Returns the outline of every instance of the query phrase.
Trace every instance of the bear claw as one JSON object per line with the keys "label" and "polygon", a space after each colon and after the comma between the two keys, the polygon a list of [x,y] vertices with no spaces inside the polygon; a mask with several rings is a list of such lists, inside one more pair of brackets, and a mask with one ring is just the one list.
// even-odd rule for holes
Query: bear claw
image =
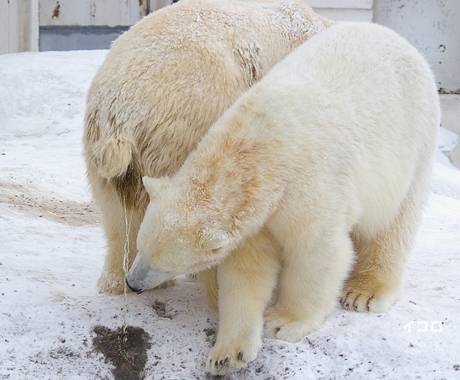
{"label": "bear claw", "polygon": [[358,289],[357,290],[351,289],[345,295],[342,303],[342,307],[347,310],[359,312],[363,312],[380,313],[388,311],[391,308],[398,298],[397,292],[388,292],[388,294],[377,294],[377,292],[365,291]]}
{"label": "bear claw", "polygon": [[213,375],[223,375],[240,369],[246,367],[249,362],[255,359],[261,344],[261,339],[256,341],[235,341],[230,345],[228,341],[226,345],[214,347],[210,351],[207,362],[206,371],[207,372]]}

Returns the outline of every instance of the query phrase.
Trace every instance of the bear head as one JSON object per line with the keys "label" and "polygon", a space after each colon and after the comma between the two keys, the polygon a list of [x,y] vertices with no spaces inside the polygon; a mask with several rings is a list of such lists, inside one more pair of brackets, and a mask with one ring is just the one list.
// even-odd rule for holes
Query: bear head
{"label": "bear head", "polygon": [[157,286],[181,274],[195,273],[208,268],[219,263],[229,253],[229,237],[217,220],[217,214],[207,204],[190,195],[187,189],[168,178],[155,178],[143,177],[143,183],[150,196],[150,201],[140,228],[137,241],[138,253],[125,280],[130,289],[138,293]]}

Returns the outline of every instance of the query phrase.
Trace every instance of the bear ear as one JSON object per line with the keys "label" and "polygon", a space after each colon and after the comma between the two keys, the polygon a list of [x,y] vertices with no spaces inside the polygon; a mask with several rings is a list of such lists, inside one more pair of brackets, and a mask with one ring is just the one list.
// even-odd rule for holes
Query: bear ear
{"label": "bear ear", "polygon": [[209,251],[226,247],[230,242],[228,236],[225,232],[221,231],[217,231],[206,237],[203,242],[202,245],[203,250],[208,251]]}
{"label": "bear ear", "polygon": [[143,182],[144,186],[151,198],[155,197],[156,195],[167,187],[169,183],[169,178],[165,177],[159,178],[153,178],[146,176],[143,177]]}

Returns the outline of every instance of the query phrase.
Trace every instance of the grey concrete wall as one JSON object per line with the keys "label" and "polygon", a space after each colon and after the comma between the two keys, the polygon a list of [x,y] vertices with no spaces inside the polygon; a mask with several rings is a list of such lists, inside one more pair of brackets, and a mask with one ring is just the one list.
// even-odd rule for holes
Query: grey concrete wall
{"label": "grey concrete wall", "polygon": [[319,14],[329,19],[336,21],[362,21],[371,22],[373,18],[373,0],[306,0],[306,3],[314,9]]}
{"label": "grey concrete wall", "polygon": [[28,51],[38,51],[38,41],[39,37],[38,30],[38,0],[0,0],[0,54],[12,53]]}
{"label": "grey concrete wall", "polygon": [[40,0],[40,12],[39,45],[40,51],[63,50],[108,49],[113,41],[124,31],[150,12],[170,4],[172,0],[126,0],[122,1],[108,0]]}
{"label": "grey concrete wall", "polygon": [[460,0],[374,0],[374,22],[390,27],[403,36],[421,52],[430,64],[435,75],[439,88],[448,93],[460,91]]}
{"label": "grey concrete wall", "polygon": [[[440,97],[442,113],[442,126],[460,136],[460,85],[460,0],[374,0],[374,21],[391,28],[403,36],[423,54],[433,70],[440,93]],[[449,157],[454,165],[460,168],[460,146],[457,146]]]}
{"label": "grey concrete wall", "polygon": [[106,49],[110,48],[111,43],[125,31],[129,29],[129,26],[110,27],[102,26],[46,26],[40,28],[39,51],[56,51],[79,50]]}

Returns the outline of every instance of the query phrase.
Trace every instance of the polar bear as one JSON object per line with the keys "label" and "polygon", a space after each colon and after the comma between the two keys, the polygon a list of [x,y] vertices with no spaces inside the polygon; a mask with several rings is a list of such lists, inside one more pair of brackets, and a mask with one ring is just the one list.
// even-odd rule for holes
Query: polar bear
{"label": "polar bear", "polygon": [[[412,247],[430,185],[431,164],[440,120],[439,102],[433,77],[427,64],[416,50],[395,33],[384,27],[365,23],[344,23],[332,27],[308,40],[277,65],[257,84],[241,97],[210,129],[176,174],[170,178],[143,178],[151,199],[138,235],[138,254],[126,280],[131,288],[140,291],[156,286],[178,274],[195,272],[218,264],[220,326],[217,340],[208,357],[207,371],[220,374],[241,367],[254,358],[261,345],[264,309],[268,335],[293,343],[300,340],[319,326],[335,305],[344,288],[343,305],[352,310],[382,312],[388,310],[398,297],[404,265]],[[263,228],[272,234],[280,248],[275,255],[270,251],[252,250],[249,255],[233,251],[246,239],[258,233]],[[276,299],[268,304],[278,280]]]}
{"label": "polar bear", "polygon": [[[146,17],[115,41],[104,63],[94,78],[88,94],[83,143],[88,177],[94,197],[102,213],[103,224],[108,243],[108,250],[102,274],[98,282],[99,290],[120,294],[124,284],[123,257],[125,249],[129,252],[128,262],[132,263],[137,252],[135,240],[149,200],[141,180],[143,176],[159,177],[174,174],[205,132],[240,95],[263,76],[271,67],[308,38],[330,26],[331,22],[317,15],[300,0],[285,0],[254,3],[220,0],[188,0],[169,6]],[[208,302],[213,306],[217,300],[212,274],[206,277]],[[273,240],[269,233],[262,233],[262,237]]]}

